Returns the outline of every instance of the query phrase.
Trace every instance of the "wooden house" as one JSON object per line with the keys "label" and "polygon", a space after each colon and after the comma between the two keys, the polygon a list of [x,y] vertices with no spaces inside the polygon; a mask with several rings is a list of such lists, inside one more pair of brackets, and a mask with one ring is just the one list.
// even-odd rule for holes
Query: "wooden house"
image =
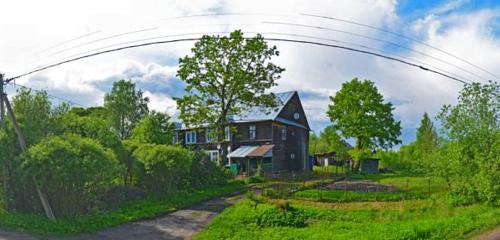
{"label": "wooden house", "polygon": [[210,130],[203,127],[193,129],[179,126],[176,136],[177,142],[193,149],[206,151],[208,159],[215,161],[221,158],[225,165],[241,173],[251,173],[256,170],[259,165],[264,172],[297,171],[309,169],[308,152],[308,145],[310,128],[297,91],[276,93],[278,107],[274,109],[259,107],[255,107],[238,115],[230,118],[232,132],[226,127],[224,142],[216,145],[209,135]]}

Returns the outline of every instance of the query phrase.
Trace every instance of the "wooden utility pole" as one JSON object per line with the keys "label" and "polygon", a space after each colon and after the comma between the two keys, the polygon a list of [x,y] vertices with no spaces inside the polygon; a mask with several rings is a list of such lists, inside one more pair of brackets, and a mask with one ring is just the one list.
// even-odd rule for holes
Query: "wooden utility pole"
{"label": "wooden utility pole", "polygon": [[[17,136],[20,147],[22,152],[26,152],[27,148],[25,140],[21,129],[18,124],[11,106],[6,94],[4,91],[4,86],[5,82],[3,78],[3,74],[0,74],[0,116],[2,124],[2,128],[6,129],[5,116],[5,108],[6,106],[8,116],[13,126]],[[32,177],[33,184],[34,184],[38,195],[47,217],[52,221],[54,221],[55,217],[52,210],[50,205],[46,197],[41,190],[35,177]]]}

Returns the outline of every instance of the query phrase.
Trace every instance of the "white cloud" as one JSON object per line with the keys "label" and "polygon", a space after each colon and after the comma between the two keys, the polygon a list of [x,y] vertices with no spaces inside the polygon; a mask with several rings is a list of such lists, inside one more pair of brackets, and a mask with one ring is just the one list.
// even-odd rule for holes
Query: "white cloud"
{"label": "white cloud", "polygon": [[[423,39],[432,45],[449,51],[489,70],[500,76],[500,45],[498,35],[493,34],[491,20],[500,17],[499,9],[483,9],[465,12],[452,11],[467,3],[460,1],[446,3],[433,9],[413,22],[405,22],[397,13],[397,1],[340,1],[336,2],[316,0],[276,1],[263,0],[249,1],[162,1],[158,0],[138,1],[72,1],[54,0],[41,2],[37,1],[20,0],[3,3],[0,18],[0,28],[4,30],[0,42],[0,66],[9,76],[33,68],[33,60],[41,56],[29,57],[34,53],[47,47],[85,33],[102,30],[95,34],[41,54],[46,56],[65,48],[124,32],[153,27],[158,29],[98,41],[44,59],[39,64],[54,62],[74,54],[134,40],[183,33],[229,31],[238,27],[248,32],[279,32],[312,35],[380,48],[387,47],[383,43],[342,33],[315,29],[262,23],[264,21],[274,21],[296,23],[327,27],[394,41],[398,41],[395,37],[375,30],[341,22],[297,15],[301,13],[307,13],[341,18],[390,29]],[[373,80],[386,98],[396,103],[396,115],[407,129],[415,128],[425,110],[435,115],[443,104],[455,103],[461,85],[443,77],[412,67],[371,56],[336,49],[291,43],[271,42],[277,45],[282,55],[274,61],[287,69],[274,91],[298,90],[303,98],[303,104],[312,126],[318,130],[330,121],[325,114],[329,101],[328,96],[333,95],[340,87],[342,83],[355,77]],[[176,79],[177,59],[188,54],[193,42],[151,46],[103,55],[58,67],[17,81],[22,84],[47,90],[53,94],[62,93],[76,102],[81,101],[88,105],[101,104],[104,93],[110,89],[112,81],[122,78],[133,78],[151,99],[150,108],[176,115],[175,104],[171,97],[181,95],[183,84]],[[424,46],[400,41],[401,43],[427,54],[440,58],[481,75],[486,74],[450,56]],[[475,77],[429,57],[399,49],[398,54],[430,63],[455,74],[474,79]],[[171,19],[175,17],[216,12],[245,13],[258,13],[262,15],[181,18]]]}

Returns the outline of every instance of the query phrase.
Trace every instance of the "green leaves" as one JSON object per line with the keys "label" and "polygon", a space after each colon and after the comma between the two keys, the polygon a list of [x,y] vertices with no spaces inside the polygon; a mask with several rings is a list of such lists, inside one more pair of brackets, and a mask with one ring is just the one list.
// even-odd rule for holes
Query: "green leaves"
{"label": "green leaves", "polygon": [[[110,151],[105,149],[94,140],[80,137],[75,135],[59,136],[47,137],[38,144],[31,147],[27,153],[23,155],[19,173],[22,175],[26,182],[30,183],[33,176],[43,188],[51,203],[56,216],[72,216],[77,214],[86,213],[97,207],[96,196],[107,187],[114,184],[114,180],[121,169],[114,154]],[[33,202],[34,205],[38,205],[38,202]]]}
{"label": "green leaves", "polygon": [[401,142],[398,138],[401,132],[401,126],[400,121],[395,120],[392,112],[393,108],[392,103],[384,103],[383,97],[378,91],[373,82],[368,80],[361,81],[355,78],[353,80],[343,83],[341,90],[336,93],[334,97],[330,97],[331,101],[327,114],[332,122],[333,127],[341,132],[342,136],[346,138],[356,138],[356,149],[373,149],[377,147],[388,148]]}
{"label": "green leaves", "polygon": [[173,139],[175,127],[173,123],[168,120],[170,120],[170,116],[160,112],[153,111],[143,119],[139,123],[136,128],[133,129],[131,137],[131,140],[141,143],[167,144],[173,144]]}
{"label": "green leaves", "polygon": [[123,140],[129,137],[132,130],[149,111],[147,104],[150,100],[143,96],[143,92],[135,89],[135,84],[130,81],[122,80],[113,83],[112,92],[105,94],[104,106],[108,112],[114,128],[119,137]]}
{"label": "green leaves", "polygon": [[276,107],[277,103],[274,94],[266,94],[267,90],[276,85],[275,81],[279,79],[284,69],[270,62],[271,57],[280,55],[275,46],[269,47],[261,35],[251,38],[245,38],[239,29],[228,36],[203,36],[191,50],[192,55],[180,59],[180,65],[177,75],[188,84],[185,89],[188,94],[181,98],[176,99],[178,107],[181,111],[180,118],[189,126],[209,125],[217,134],[221,142],[224,128],[227,124],[228,116],[237,114],[248,108],[255,106]]}

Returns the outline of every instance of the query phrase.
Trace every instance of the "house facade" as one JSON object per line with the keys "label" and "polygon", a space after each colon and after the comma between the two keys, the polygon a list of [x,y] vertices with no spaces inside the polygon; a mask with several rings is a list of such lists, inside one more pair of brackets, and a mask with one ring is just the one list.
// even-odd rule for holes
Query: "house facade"
{"label": "house facade", "polygon": [[308,169],[308,145],[310,128],[297,91],[276,93],[278,107],[274,109],[255,107],[245,112],[231,118],[231,131],[226,127],[224,143],[216,144],[210,133],[210,129],[202,128],[190,129],[179,126],[175,137],[178,143],[195,150],[205,150],[208,159],[215,161],[221,158],[226,166],[230,166],[232,170],[242,173],[250,173],[260,167],[264,172],[297,171]]}

